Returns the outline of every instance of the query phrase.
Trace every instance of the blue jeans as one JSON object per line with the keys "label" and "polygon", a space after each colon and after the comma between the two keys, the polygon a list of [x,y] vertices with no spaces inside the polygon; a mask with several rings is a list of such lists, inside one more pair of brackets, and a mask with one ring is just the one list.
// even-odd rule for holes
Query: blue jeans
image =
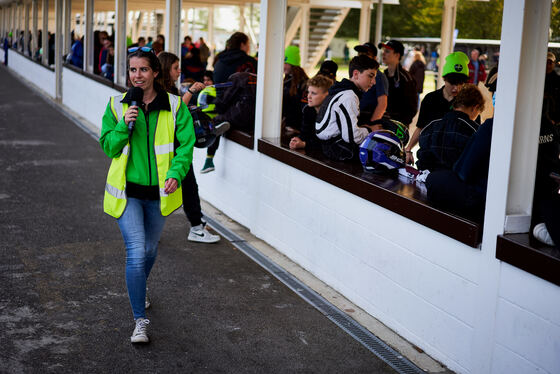
{"label": "blue jeans", "polygon": [[145,318],[145,305],[146,283],[156,258],[158,242],[166,219],[161,214],[159,200],[144,200],[132,198],[128,198],[126,208],[121,217],[117,220],[126,246],[126,282],[130,301],[133,312],[134,319],[141,318]]}

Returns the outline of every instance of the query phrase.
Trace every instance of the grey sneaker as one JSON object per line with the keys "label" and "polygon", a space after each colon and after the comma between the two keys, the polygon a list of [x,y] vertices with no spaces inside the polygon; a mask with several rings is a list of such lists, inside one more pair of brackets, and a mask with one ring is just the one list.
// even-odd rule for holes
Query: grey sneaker
{"label": "grey sneaker", "polygon": [[204,228],[203,224],[201,224],[191,228],[188,237],[189,241],[205,243],[215,243],[220,240],[220,236],[212,234]]}
{"label": "grey sneaker", "polygon": [[545,224],[546,223],[539,223],[534,227],[533,232],[533,236],[538,240],[541,242],[550,246],[554,246],[555,244],[552,239],[549,233]]}
{"label": "grey sneaker", "polygon": [[228,122],[222,122],[214,127],[213,135],[219,136],[226,132],[226,131],[230,129],[230,123]]}
{"label": "grey sneaker", "polygon": [[139,318],[134,322],[136,323],[135,328],[132,335],[130,339],[132,344],[133,343],[148,343],[149,339],[147,331],[147,325],[151,322],[147,319],[143,318]]}

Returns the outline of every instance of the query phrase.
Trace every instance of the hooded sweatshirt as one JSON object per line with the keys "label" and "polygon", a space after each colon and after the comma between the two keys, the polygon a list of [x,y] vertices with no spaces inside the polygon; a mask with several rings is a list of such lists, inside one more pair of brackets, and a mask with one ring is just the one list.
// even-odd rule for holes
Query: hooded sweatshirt
{"label": "hooded sweatshirt", "polygon": [[243,51],[239,49],[234,49],[230,50],[225,50],[217,55],[217,61],[214,66],[214,83],[223,83],[227,81],[230,75],[237,72],[247,72],[256,74],[257,70],[257,61],[252,57],[248,55]]}
{"label": "hooded sweatshirt", "polygon": [[356,85],[352,81],[345,78],[341,81],[334,84],[329,90],[329,94],[321,106],[317,118],[315,127],[318,138],[323,141],[341,137],[345,143],[360,145],[370,132],[367,128],[358,127],[359,105],[362,93]]}

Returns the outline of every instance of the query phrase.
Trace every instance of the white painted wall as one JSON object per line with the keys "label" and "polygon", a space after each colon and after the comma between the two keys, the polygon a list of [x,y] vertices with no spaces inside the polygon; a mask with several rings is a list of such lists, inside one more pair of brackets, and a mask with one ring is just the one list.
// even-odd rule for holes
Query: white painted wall
{"label": "white painted wall", "polygon": [[55,98],[55,73],[41,64],[31,61],[27,58],[10,49],[8,59],[8,67],[23,78],[28,81],[37,86],[52,98]]}
{"label": "white painted wall", "polygon": [[116,95],[120,94],[120,92],[112,88],[102,84],[94,80],[90,79],[67,68],[63,68],[63,104],[99,128],[101,128],[101,119],[104,113],[110,97]]}
{"label": "white painted wall", "polygon": [[214,159],[216,170],[208,174],[200,174],[199,171],[202,167],[206,156],[206,149],[195,148],[193,163],[199,188],[199,195],[224,212],[236,221],[250,228],[253,221],[256,194],[255,179],[257,167],[257,160],[253,151],[222,137],[219,149]]}
{"label": "white painted wall", "polygon": [[499,294],[496,319],[496,331],[492,373],[517,373],[521,374],[530,373],[560,373],[560,287],[532,275],[503,262],[501,265]]}

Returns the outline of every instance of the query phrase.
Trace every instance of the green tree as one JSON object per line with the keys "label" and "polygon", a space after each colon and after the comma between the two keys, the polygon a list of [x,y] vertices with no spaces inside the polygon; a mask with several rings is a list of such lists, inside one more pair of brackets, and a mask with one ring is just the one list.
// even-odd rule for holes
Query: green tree
{"label": "green tree", "polygon": [[550,31],[551,29],[550,37],[550,41],[554,41],[556,42],[560,41],[560,1],[556,0],[555,0],[552,5],[551,14]]}
{"label": "green tree", "polygon": [[458,4],[456,22],[456,29],[460,30],[457,37],[467,39],[492,39],[499,40],[501,37],[501,31],[503,8],[503,0],[493,0],[486,2],[460,0]]}
{"label": "green tree", "polygon": [[[441,32],[441,23],[444,0],[400,0],[400,5],[385,5],[383,9],[384,16],[382,29],[384,37],[439,37]],[[504,0],[478,1],[458,0],[456,23],[456,29],[458,29],[458,37],[464,39],[500,39]],[[335,36],[345,38],[357,38],[360,19],[360,9],[352,9]],[[550,26],[550,41],[560,42],[560,0],[554,0],[552,4]],[[373,39],[375,32],[376,10],[374,5],[372,16],[370,33]]]}

